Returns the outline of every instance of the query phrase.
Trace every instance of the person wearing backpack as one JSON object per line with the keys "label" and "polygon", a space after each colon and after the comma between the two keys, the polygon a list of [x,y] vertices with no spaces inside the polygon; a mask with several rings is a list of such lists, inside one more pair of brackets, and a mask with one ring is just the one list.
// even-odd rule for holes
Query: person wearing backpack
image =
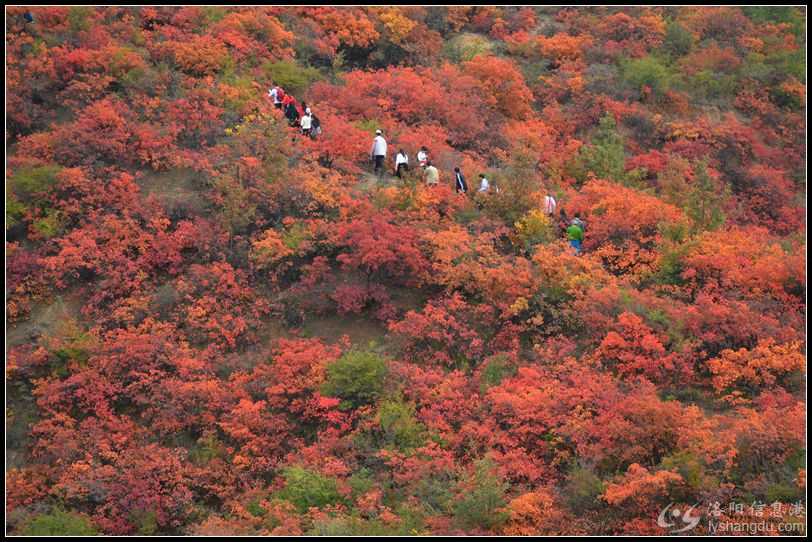
{"label": "person wearing backpack", "polygon": [[280,87],[272,82],[272,88],[268,91],[268,95],[272,100],[274,105],[277,109],[281,109],[282,105],[282,101],[281,99],[280,92],[283,92]]}
{"label": "person wearing backpack", "polygon": [[575,213],[572,222],[574,224],[581,228],[582,232],[585,232],[586,228],[586,223],[580,218],[579,213]]}
{"label": "person wearing backpack", "polygon": [[466,194],[468,189],[466,181],[464,176],[461,171],[459,167],[454,167],[455,185],[455,191],[459,194]]}
{"label": "person wearing backpack", "polygon": [[404,150],[401,148],[396,156],[395,163],[395,170],[394,174],[399,178],[402,178],[402,171],[408,171],[409,167],[409,160],[408,156]]}
{"label": "person wearing backpack", "polygon": [[577,212],[575,216],[567,230],[567,237],[571,246],[574,248],[576,256],[580,254],[584,235],[584,231],[576,220],[579,220]]}

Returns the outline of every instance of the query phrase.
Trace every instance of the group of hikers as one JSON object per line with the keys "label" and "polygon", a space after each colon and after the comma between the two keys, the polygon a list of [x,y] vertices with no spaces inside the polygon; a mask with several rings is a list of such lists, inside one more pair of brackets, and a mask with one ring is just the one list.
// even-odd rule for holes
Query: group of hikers
{"label": "group of hikers", "polygon": [[274,106],[278,109],[282,110],[290,126],[299,128],[302,135],[310,137],[312,139],[316,139],[322,132],[320,120],[311,110],[304,101],[300,104],[292,95],[284,91],[282,87],[272,82],[271,87],[268,92],[268,97],[272,99]]}
{"label": "group of hikers", "polygon": [[[373,163],[374,171],[378,176],[380,180],[383,176],[385,168],[384,163],[386,159],[388,146],[381,129],[377,129],[370,152],[370,157]],[[429,157],[429,150],[422,145],[417,154],[418,165],[423,171],[422,175],[427,185],[432,186],[438,185],[440,181],[440,172]],[[393,175],[401,179],[404,171],[410,170],[410,160],[406,151],[401,148],[396,155]],[[468,193],[468,184],[459,167],[454,168],[455,189],[457,193],[464,194]],[[499,187],[491,183],[484,174],[479,174],[479,187],[478,192],[499,192]]]}
{"label": "group of hikers", "polygon": [[[560,236],[566,237],[576,254],[580,254],[586,225],[576,211],[571,221],[562,207],[559,212],[557,225]],[[388,146],[381,129],[378,129],[372,143],[370,154],[374,169],[379,178],[383,177]],[[439,184],[440,178],[439,170],[432,164],[427,147],[422,146],[417,154],[418,166],[423,169],[423,177],[427,186],[435,186]],[[401,148],[396,155],[393,175],[402,179],[403,172],[410,170],[409,155]],[[454,167],[454,179],[455,191],[459,194],[467,194],[469,189],[465,177],[461,171],[460,167]],[[499,193],[499,187],[488,179],[485,174],[480,173],[478,193]],[[557,204],[554,196],[548,192],[544,200],[544,211],[554,223]]]}
{"label": "group of hikers", "polygon": [[[291,127],[298,127],[302,134],[315,140],[322,131],[320,121],[305,102],[300,103],[280,86],[272,82],[268,94],[276,108],[282,110]],[[586,225],[577,212],[570,221],[562,207],[557,224],[560,236],[566,237],[576,254],[580,254]],[[374,172],[380,180],[384,177],[388,145],[381,129],[377,129],[370,150],[370,158],[373,164]],[[440,172],[431,160],[427,146],[421,146],[417,154],[417,162],[422,171],[422,176],[427,186],[437,186],[440,182]],[[395,156],[393,175],[402,180],[404,171],[410,171],[410,158],[402,147]],[[480,173],[477,193],[485,194],[501,192],[496,183],[488,179],[484,173]],[[453,172],[455,191],[463,196],[469,192],[467,181],[458,165]],[[554,216],[558,204],[551,193],[547,193],[544,202],[544,210],[552,222],[556,222]]]}

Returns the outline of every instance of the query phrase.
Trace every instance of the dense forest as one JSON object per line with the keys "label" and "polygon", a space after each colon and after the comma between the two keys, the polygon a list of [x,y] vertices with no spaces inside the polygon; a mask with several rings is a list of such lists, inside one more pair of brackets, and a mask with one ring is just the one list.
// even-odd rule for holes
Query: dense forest
{"label": "dense forest", "polygon": [[[668,534],[657,518],[668,505],[703,516],[691,534],[708,533],[707,519],[749,514],[765,520],[805,524],[806,10],[802,7],[579,8],[541,7],[70,7],[6,8],[6,530],[11,534],[455,535]],[[320,134],[311,138],[290,123],[268,94],[274,84],[319,118]],[[374,175],[369,151],[378,129],[389,144],[384,173]],[[428,186],[415,157],[425,145],[440,182]],[[585,224],[580,252],[571,247],[567,220],[577,214]],[[411,168],[400,177],[393,176],[395,153],[405,149]],[[468,192],[455,190],[455,166],[468,178]],[[480,175],[490,179],[492,190],[479,192]]]}

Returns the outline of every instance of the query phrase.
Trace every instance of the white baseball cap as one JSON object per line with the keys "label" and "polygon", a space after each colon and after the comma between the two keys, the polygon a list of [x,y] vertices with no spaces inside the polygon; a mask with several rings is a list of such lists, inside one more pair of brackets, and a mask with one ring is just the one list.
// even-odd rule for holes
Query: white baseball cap
{"label": "white baseball cap", "polygon": [[382,131],[379,129],[377,129],[375,133],[378,135],[382,134]]}

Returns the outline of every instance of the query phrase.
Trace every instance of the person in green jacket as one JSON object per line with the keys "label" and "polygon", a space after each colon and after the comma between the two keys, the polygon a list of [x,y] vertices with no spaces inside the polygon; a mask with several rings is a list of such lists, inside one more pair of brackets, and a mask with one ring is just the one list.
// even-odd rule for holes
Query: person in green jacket
{"label": "person in green jacket", "polygon": [[579,223],[582,223],[579,218],[577,212],[572,222],[566,231],[568,240],[570,241],[570,245],[574,248],[576,254],[580,254],[582,241],[583,241],[583,230]]}

